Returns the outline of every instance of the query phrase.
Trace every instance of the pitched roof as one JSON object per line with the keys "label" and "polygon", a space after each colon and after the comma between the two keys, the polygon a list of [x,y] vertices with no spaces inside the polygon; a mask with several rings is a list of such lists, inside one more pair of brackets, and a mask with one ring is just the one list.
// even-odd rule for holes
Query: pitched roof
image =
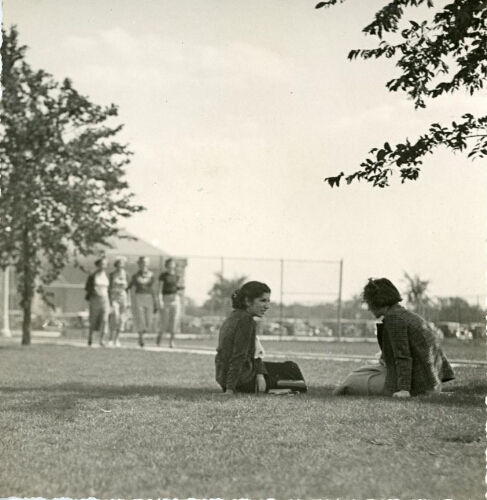
{"label": "pitched roof", "polygon": [[117,237],[109,239],[109,242],[114,248],[106,248],[105,253],[109,256],[119,255],[130,256],[156,256],[169,257],[170,255],[157,247],[125,231],[120,231],[120,235],[132,238],[130,239]]}
{"label": "pitched roof", "polygon": [[126,231],[120,231],[121,236],[126,236],[133,239],[115,237],[110,239],[109,242],[114,248],[100,247],[100,253],[85,257],[79,257],[78,260],[85,270],[75,267],[72,264],[65,267],[56,281],[51,286],[53,287],[80,284],[85,282],[87,273],[93,271],[93,264],[96,259],[102,252],[106,254],[109,260],[111,265],[115,257],[119,255],[127,257],[127,269],[129,273],[135,272],[137,268],[136,262],[140,256],[146,256],[151,258],[151,267],[153,270],[162,268],[163,261],[171,255],[149,243],[141,239],[134,236]]}

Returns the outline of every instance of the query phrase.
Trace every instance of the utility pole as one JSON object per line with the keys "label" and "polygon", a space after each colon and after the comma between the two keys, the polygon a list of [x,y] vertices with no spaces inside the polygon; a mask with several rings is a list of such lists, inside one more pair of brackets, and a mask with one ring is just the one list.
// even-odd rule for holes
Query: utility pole
{"label": "utility pole", "polygon": [[9,272],[10,274],[9,266],[6,266],[3,272],[4,281],[3,279],[3,326],[1,332],[2,337],[10,338],[12,335],[10,328],[9,319],[9,288],[10,290],[9,281]]}
{"label": "utility pole", "polygon": [[341,320],[342,298],[342,290],[343,268],[343,257],[340,261],[339,280],[338,304],[337,311],[337,334],[338,340],[341,340],[341,333],[342,327]]}
{"label": "utility pole", "polygon": [[281,340],[284,326],[283,325],[283,298],[284,290],[283,292],[284,274],[284,262],[282,258],[280,261],[280,299],[279,320],[279,340]]}

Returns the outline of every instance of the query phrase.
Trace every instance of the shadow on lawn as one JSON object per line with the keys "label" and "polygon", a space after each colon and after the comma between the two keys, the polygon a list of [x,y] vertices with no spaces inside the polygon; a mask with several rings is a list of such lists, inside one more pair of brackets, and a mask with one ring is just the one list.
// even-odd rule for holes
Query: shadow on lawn
{"label": "shadow on lawn", "polygon": [[69,382],[58,384],[41,386],[19,387],[0,387],[0,393],[16,393],[40,391],[44,394],[74,396],[87,399],[96,399],[100,398],[113,399],[136,396],[145,397],[151,397],[158,396],[165,399],[178,399],[195,400],[210,395],[218,393],[218,389],[203,387],[189,387],[153,385],[133,385],[113,386],[102,384],[98,385],[78,382]]}
{"label": "shadow on lawn", "polygon": [[[62,398],[56,398],[56,404],[51,398],[47,398],[43,401],[33,401],[27,404],[28,408],[35,411],[52,410],[54,402],[55,409],[62,410],[74,409],[77,399],[118,399],[132,397],[158,397],[165,400],[201,401],[220,397],[222,393],[217,387],[194,387],[151,385],[132,385],[114,386],[100,385],[76,382],[59,384],[33,387],[0,387],[0,393],[20,394],[24,392],[39,392],[44,395],[63,396]],[[422,403],[442,406],[483,407],[486,390],[484,383],[452,387],[450,391],[438,396],[433,396],[414,398]],[[342,396],[332,397],[334,385],[326,385],[317,387],[313,387],[305,394],[293,396],[297,400],[302,399],[324,400],[337,399],[364,399],[358,396]],[[392,399],[378,396],[372,396],[365,399],[383,401]],[[269,397],[288,398],[291,396],[266,396]],[[238,397],[253,397],[253,395],[242,395]]]}
{"label": "shadow on lawn", "polygon": [[[221,395],[221,391],[217,386],[209,387],[205,386],[193,387],[162,385],[129,385],[113,386],[102,384],[98,385],[94,384],[75,382],[68,382],[57,384],[40,386],[18,387],[0,387],[0,393],[10,393],[39,392],[43,394],[73,396],[88,399],[96,399],[100,398],[113,399],[136,396],[143,397],[159,397],[165,399],[199,400]],[[331,386],[314,387],[305,394],[294,396],[297,398],[301,397],[317,399],[321,399],[325,397],[330,397],[335,386]],[[253,397],[253,394],[242,394],[237,397]]]}

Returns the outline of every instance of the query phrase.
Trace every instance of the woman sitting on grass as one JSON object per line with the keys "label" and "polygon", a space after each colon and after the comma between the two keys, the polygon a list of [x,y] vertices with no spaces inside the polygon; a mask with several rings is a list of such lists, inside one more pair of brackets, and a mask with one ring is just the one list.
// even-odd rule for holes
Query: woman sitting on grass
{"label": "woman sitting on grass", "polygon": [[256,392],[261,393],[287,385],[282,381],[296,381],[287,384],[301,391],[306,391],[306,385],[302,374],[297,364],[290,361],[279,363],[263,362],[263,350],[256,336],[256,322],[253,317],[263,317],[269,308],[271,289],[265,284],[254,280],[245,284],[232,295],[232,304],[233,310],[221,326],[215,362],[216,372],[216,380],[222,388],[225,394],[230,395],[237,392],[252,393]]}
{"label": "woman sitting on grass", "polygon": [[[383,317],[382,327],[378,330],[378,339],[386,369],[383,390],[383,395],[404,398],[426,394],[439,394],[441,390],[441,383],[455,378],[452,368],[443,352],[438,340],[430,324],[420,316],[403,308],[399,303],[402,299],[396,287],[386,278],[370,279],[363,291],[363,298],[372,314],[377,318]],[[343,384],[334,392],[338,395],[347,391],[339,391]]]}

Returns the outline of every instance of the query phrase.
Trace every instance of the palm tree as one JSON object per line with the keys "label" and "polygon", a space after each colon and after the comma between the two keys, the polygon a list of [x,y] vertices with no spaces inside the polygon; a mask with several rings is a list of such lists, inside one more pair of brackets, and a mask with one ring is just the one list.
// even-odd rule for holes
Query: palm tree
{"label": "palm tree", "polygon": [[425,315],[426,307],[431,304],[432,300],[428,295],[427,291],[430,281],[421,280],[418,275],[412,276],[405,272],[404,274],[407,285],[406,292],[407,302],[415,312],[423,316]]}
{"label": "palm tree", "polygon": [[204,307],[217,314],[224,314],[228,312],[231,306],[231,295],[244,284],[247,279],[247,276],[236,276],[232,279],[225,278],[222,273],[215,273],[217,280],[209,291],[210,299],[205,302]]}

